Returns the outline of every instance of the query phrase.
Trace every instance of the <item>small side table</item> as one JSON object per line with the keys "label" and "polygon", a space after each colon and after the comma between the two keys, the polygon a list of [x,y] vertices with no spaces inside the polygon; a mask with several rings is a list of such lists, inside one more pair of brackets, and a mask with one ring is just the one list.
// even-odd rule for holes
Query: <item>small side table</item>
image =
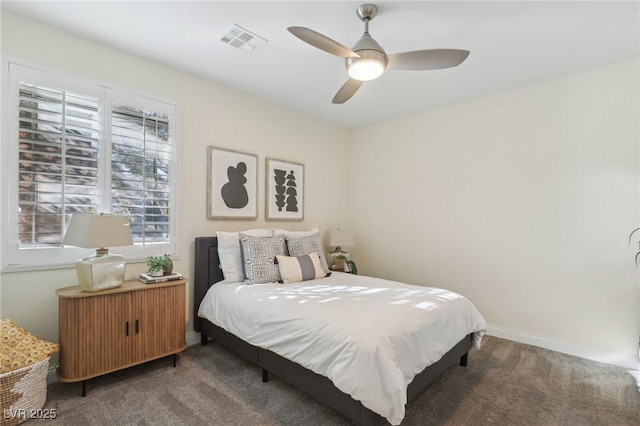
{"label": "small side table", "polygon": [[86,384],[88,379],[163,357],[172,355],[175,368],[177,354],[186,348],[185,331],[186,303],[186,279],[151,284],[145,284],[135,280],[125,281],[122,286],[97,292],[84,292],[77,286],[58,289],[56,293],[59,298],[59,336],[61,351],[57,374],[61,382],[82,382],[82,396],[86,395]]}

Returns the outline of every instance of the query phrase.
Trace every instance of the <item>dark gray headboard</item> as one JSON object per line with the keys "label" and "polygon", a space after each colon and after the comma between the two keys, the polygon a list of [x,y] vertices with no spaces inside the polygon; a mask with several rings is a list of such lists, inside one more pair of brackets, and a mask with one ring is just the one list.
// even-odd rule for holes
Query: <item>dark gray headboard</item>
{"label": "dark gray headboard", "polygon": [[194,290],[194,327],[195,331],[201,331],[201,318],[197,315],[200,304],[210,286],[223,280],[224,278],[219,262],[217,237],[197,237],[195,241]]}

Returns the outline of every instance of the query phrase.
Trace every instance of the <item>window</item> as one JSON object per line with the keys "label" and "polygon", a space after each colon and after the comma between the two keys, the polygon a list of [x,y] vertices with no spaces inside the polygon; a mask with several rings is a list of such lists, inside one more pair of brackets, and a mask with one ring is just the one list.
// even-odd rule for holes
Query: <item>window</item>
{"label": "window", "polygon": [[60,247],[67,217],[74,212],[84,212],[90,209],[96,210],[99,204],[98,159],[99,131],[98,98],[70,93],[63,90],[19,81],[18,174],[18,198],[19,248]]}
{"label": "window", "polygon": [[171,208],[170,198],[171,168],[171,144],[168,117],[149,111],[138,110],[120,105],[112,108],[111,201],[112,210],[130,215],[132,219],[131,230],[135,244],[160,243],[167,242],[170,236],[169,215]]}
{"label": "window", "polygon": [[7,270],[50,267],[54,264],[67,264],[86,254],[86,250],[61,245],[65,227],[73,212],[111,212],[129,215],[135,246],[119,248],[117,252],[131,258],[144,258],[149,255],[175,253],[175,167],[177,154],[175,132],[176,106],[170,104],[113,90],[99,85],[62,77],[10,63],[8,69],[10,88],[5,100],[7,141],[2,150],[3,165],[7,166],[3,176],[5,192],[3,199],[6,217],[3,221],[3,266]]}

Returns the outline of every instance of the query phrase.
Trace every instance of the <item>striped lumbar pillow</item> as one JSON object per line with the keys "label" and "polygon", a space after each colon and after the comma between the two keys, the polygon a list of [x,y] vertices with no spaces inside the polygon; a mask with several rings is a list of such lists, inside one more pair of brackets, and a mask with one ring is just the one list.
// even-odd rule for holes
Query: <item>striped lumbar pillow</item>
{"label": "striped lumbar pillow", "polygon": [[322,267],[319,256],[315,251],[306,255],[297,257],[293,257],[281,255],[276,255],[276,258],[280,272],[281,279],[279,282],[287,284],[297,282],[321,278],[326,277]]}

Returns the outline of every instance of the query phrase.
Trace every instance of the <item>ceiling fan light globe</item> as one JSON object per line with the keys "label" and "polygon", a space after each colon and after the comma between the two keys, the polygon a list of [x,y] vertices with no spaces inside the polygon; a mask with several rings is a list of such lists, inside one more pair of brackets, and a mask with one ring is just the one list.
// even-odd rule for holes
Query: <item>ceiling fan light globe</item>
{"label": "ceiling fan light globe", "polygon": [[367,81],[375,79],[381,76],[387,65],[387,57],[384,51],[369,49],[355,51],[360,57],[349,57],[345,61],[349,76],[353,79],[361,81]]}
{"label": "ceiling fan light globe", "polygon": [[370,59],[365,59],[357,61],[351,63],[348,68],[348,72],[350,77],[356,80],[363,81],[369,81],[377,78],[381,76],[384,71],[384,64],[378,61]]}

